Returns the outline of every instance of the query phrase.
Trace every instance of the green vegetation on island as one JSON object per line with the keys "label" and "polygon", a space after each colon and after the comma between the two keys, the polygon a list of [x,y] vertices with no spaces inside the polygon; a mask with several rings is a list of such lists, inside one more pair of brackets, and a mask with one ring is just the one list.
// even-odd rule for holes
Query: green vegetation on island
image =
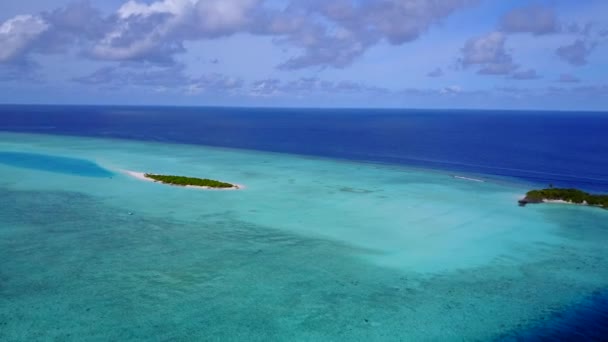
{"label": "green vegetation on island", "polygon": [[541,203],[547,200],[560,200],[573,203],[601,207],[608,210],[608,195],[595,195],[576,189],[547,188],[547,189],[529,191],[524,199],[520,200],[520,204],[524,205],[528,203]]}
{"label": "green vegetation on island", "polygon": [[169,175],[164,175],[150,174],[146,173],[144,177],[163,183],[172,185],[185,186],[195,186],[213,188],[223,189],[234,188],[239,188],[235,185],[215,180],[190,177],[179,176]]}

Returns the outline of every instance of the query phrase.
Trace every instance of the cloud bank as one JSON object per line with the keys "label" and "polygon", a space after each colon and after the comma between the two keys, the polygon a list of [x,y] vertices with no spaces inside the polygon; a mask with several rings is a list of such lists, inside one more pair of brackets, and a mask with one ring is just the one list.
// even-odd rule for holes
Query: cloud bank
{"label": "cloud bank", "polygon": [[[115,13],[105,16],[86,2],[75,3],[54,11],[37,15],[17,16],[2,23],[0,27],[0,42],[4,48],[0,53],[0,63],[24,61],[32,53],[52,53],[75,48],[91,59],[115,61],[130,61],[163,64],[175,64],[175,55],[185,52],[185,42],[207,40],[239,34],[247,34],[272,37],[277,43],[298,51],[279,66],[284,69],[299,69],[311,67],[328,67],[341,68],[347,66],[373,46],[382,42],[400,45],[417,39],[431,27],[450,15],[471,5],[477,0],[383,0],[371,1],[349,0],[324,1],[318,0],[292,0],[282,7],[269,0],[161,0],[149,3],[135,0],[129,0],[117,9]],[[44,33],[45,37],[43,44],[39,40]]]}
{"label": "cloud bank", "polygon": [[536,35],[552,34],[559,32],[560,26],[556,14],[555,9],[550,7],[537,5],[532,5],[514,9],[504,15],[502,19],[500,27],[503,32],[512,33],[530,33]]}

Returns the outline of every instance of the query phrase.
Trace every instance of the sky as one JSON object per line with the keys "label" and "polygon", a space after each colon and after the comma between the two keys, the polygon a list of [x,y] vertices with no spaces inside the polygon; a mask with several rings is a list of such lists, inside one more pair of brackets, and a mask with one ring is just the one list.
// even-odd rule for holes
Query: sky
{"label": "sky", "polygon": [[113,105],[327,107],[428,108],[591,110],[608,111],[608,0],[553,0],[549,1],[497,0],[107,0],[89,1],[53,0],[0,1],[0,103],[21,104],[88,104]]}

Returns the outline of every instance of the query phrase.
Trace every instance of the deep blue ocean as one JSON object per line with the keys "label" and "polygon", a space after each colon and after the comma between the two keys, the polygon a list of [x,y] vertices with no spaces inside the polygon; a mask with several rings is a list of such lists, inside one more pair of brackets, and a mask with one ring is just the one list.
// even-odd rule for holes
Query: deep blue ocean
{"label": "deep blue ocean", "polygon": [[148,107],[46,106],[6,106],[0,106],[0,130],[4,131],[114,138],[195,144],[298,154],[344,159],[397,164],[417,167],[513,178],[544,185],[552,184],[558,187],[578,187],[591,191],[608,192],[608,113],[582,112],[433,110],[343,109],[303,109]]}
{"label": "deep blue ocean", "polygon": [[[221,108],[204,107],[200,108],[93,106],[28,106],[4,105],[0,108],[0,131],[124,139],[213,146],[266,151],[400,165],[487,177],[512,179],[535,184],[582,188],[589,191],[608,193],[608,113],[586,112],[428,110]],[[579,340],[608,341],[608,298],[605,292],[597,292],[569,311],[561,313],[532,330],[505,332],[504,341],[572,341]],[[107,176],[92,165],[67,158],[52,161],[66,168],[97,177]],[[32,156],[32,163],[25,154],[15,155],[0,151],[0,157],[16,165],[23,164],[40,164],[40,156]]]}

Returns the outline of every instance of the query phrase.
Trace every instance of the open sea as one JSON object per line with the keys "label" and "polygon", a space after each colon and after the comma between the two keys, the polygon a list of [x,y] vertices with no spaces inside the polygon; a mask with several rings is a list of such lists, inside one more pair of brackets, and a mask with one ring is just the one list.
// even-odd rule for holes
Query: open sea
{"label": "open sea", "polygon": [[[608,113],[438,110],[202,108],[58,106],[1,106],[0,111],[0,341],[589,341],[608,341],[608,210],[563,204],[517,206],[517,201],[530,189],[549,186],[578,188],[597,193],[608,193]],[[240,191],[209,191],[144,182],[127,175],[124,170],[210,178],[245,185]]]}

